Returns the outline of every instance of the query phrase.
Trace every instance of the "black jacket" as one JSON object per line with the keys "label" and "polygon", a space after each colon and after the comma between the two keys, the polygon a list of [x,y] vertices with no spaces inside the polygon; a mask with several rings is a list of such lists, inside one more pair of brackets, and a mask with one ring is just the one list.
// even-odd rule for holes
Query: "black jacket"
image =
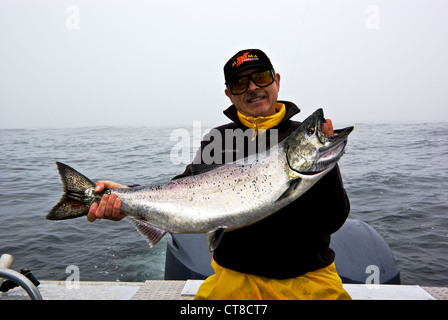
{"label": "black jacket", "polygon": [[[348,216],[350,209],[350,203],[343,185],[338,165],[309,190],[294,202],[263,220],[247,227],[229,232],[225,232],[220,243],[214,252],[214,259],[219,265],[236,271],[258,275],[270,278],[283,279],[297,277],[311,271],[326,267],[334,261],[335,255],[333,250],[329,248],[331,234],[338,230],[344,223]],[[238,119],[236,108],[232,105],[223,113],[234,122],[214,128],[222,133],[222,161],[229,160],[229,152],[233,154],[233,159],[243,156],[240,151],[235,148],[227,148],[225,142],[225,129],[233,129],[252,130],[244,126]],[[283,120],[273,129],[278,129],[278,142],[282,141],[299,126],[300,122],[289,120],[300,111],[295,104],[285,101],[278,101],[286,105],[286,114]],[[205,137],[197,154],[196,163],[201,152],[209,143],[213,142],[213,137]],[[252,143],[258,144],[258,135],[256,140],[246,139],[244,146],[244,157],[249,150],[253,150],[248,146]],[[174,179],[194,174],[194,166],[190,164],[186,168],[185,172]],[[266,133],[266,143],[269,147],[270,129]]]}

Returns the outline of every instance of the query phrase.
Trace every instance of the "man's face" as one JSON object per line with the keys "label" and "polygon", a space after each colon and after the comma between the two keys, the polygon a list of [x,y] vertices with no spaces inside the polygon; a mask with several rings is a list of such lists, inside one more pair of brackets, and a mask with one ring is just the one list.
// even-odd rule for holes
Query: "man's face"
{"label": "man's face", "polygon": [[[277,101],[279,89],[280,75],[276,73],[274,82],[272,84],[266,87],[259,87],[250,80],[248,90],[242,94],[233,96],[227,88],[224,93],[228,96],[239,112],[252,117],[265,116],[269,116],[276,113],[275,108]],[[236,76],[246,75],[251,73],[258,69],[254,68],[243,71]]]}

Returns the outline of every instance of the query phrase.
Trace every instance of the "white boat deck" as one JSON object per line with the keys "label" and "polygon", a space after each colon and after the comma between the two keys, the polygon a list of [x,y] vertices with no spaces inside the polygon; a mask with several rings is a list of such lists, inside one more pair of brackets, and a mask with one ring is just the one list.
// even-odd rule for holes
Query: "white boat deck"
{"label": "white boat deck", "polygon": [[[44,300],[193,300],[199,286],[203,280],[174,281],[158,280],[149,280],[145,282],[94,282],[80,281],[78,287],[72,287],[73,284],[68,284],[64,281],[42,281],[38,288]],[[444,287],[423,287],[416,285],[375,285],[353,284],[344,284],[344,287],[351,296],[353,300],[448,300],[448,288]],[[18,287],[4,293],[0,293],[0,300],[20,299],[29,299],[27,294],[22,288]]]}

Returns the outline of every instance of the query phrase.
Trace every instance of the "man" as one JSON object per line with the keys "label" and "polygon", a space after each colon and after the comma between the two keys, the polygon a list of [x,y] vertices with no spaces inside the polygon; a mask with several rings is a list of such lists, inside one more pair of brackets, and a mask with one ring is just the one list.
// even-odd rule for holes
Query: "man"
{"label": "man", "polygon": [[[329,247],[331,234],[338,230],[346,220],[350,209],[349,201],[343,186],[338,165],[307,192],[291,204],[265,219],[250,226],[225,233],[213,256],[212,263],[215,273],[204,281],[195,299],[350,299],[342,284],[334,265],[334,253]],[[238,51],[224,66],[226,85],[225,93],[233,104],[224,112],[233,122],[216,128],[223,140],[215,144],[222,147],[222,157],[213,154],[213,159],[223,162],[233,161],[240,157],[248,155],[250,143],[259,146],[258,139],[265,139],[266,145],[270,144],[271,135],[276,129],[274,137],[281,141],[296,129],[300,123],[290,119],[300,111],[292,102],[277,100],[280,86],[280,75],[275,72],[271,62],[263,51],[256,49]],[[120,213],[121,200],[112,195],[104,195],[99,205],[93,204],[88,215],[89,222],[98,218],[120,220],[125,216]],[[252,131],[252,139],[246,139],[243,145],[243,153],[230,141],[231,149],[225,135],[226,130]],[[208,136],[201,142],[201,146],[193,163],[197,163],[206,147],[217,138]],[[98,191],[109,188],[122,186],[108,181],[99,181],[96,187]],[[331,120],[327,119],[322,128],[327,137],[334,135]],[[194,166],[190,164],[181,175],[174,179],[194,174]]]}

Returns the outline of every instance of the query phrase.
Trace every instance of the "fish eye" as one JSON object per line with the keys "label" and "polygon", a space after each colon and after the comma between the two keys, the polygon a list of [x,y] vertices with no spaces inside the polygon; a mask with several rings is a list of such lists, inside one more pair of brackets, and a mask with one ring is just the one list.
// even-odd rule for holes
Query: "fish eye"
{"label": "fish eye", "polygon": [[307,134],[310,135],[314,134],[315,130],[315,128],[314,127],[310,127],[309,129],[308,127]]}

